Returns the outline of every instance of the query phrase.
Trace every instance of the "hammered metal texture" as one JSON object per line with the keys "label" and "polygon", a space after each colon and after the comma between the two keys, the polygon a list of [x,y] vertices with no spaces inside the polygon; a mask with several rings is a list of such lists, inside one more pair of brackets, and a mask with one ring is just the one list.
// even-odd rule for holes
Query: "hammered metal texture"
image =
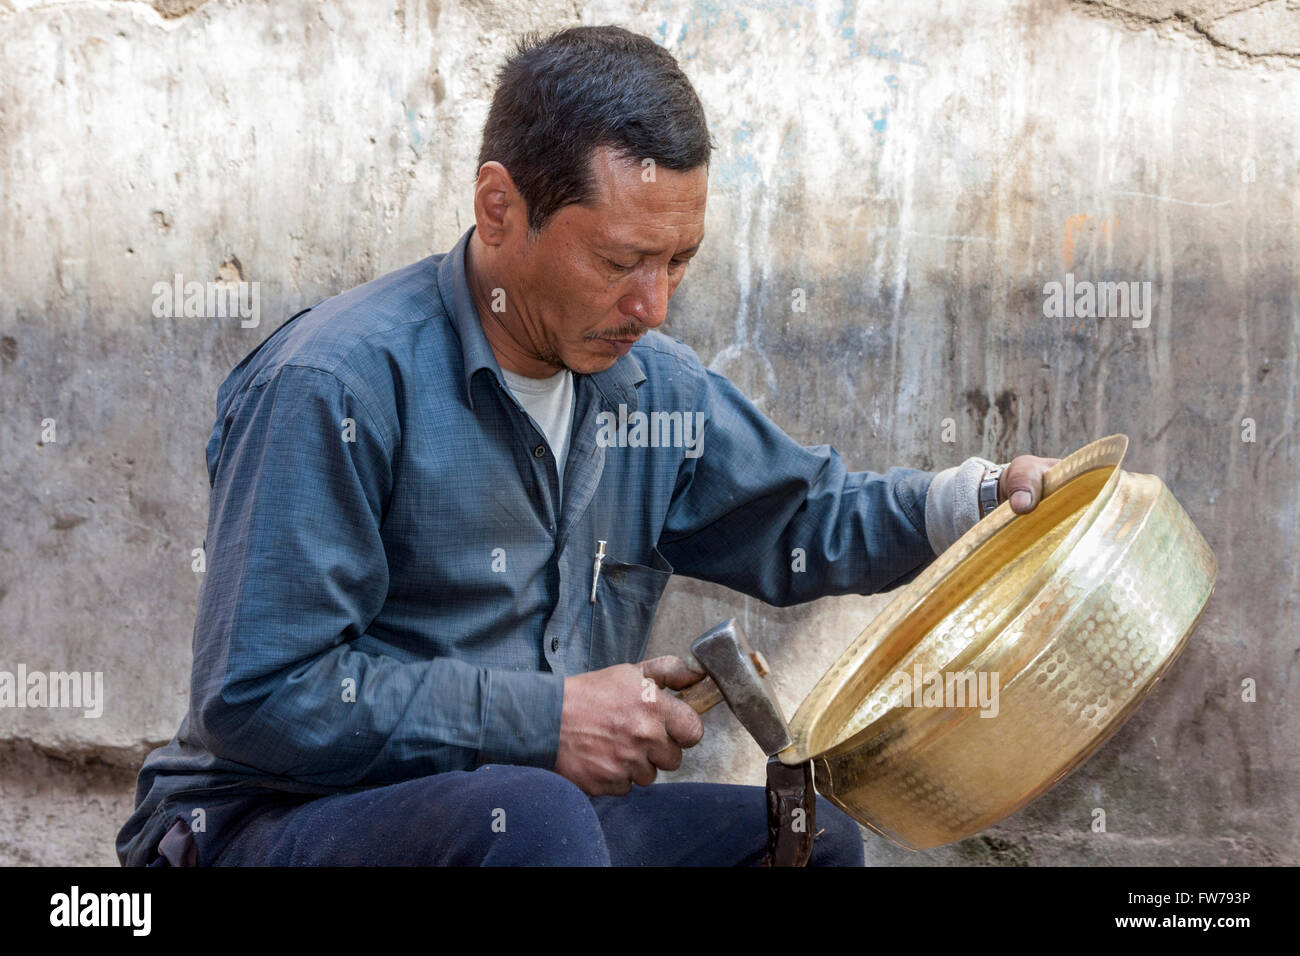
{"label": "hammered metal texture", "polygon": [[[1110,436],[1072,454],[1047,475],[1045,497],[1029,515],[1015,516],[1005,504],[974,528],[895,598],[819,682],[790,723],[795,744],[780,757],[788,763],[815,756],[820,791],[863,824],[908,848],[927,849],[970,836],[1006,818],[1068,774],[1120,727],[1180,651],[1210,596],[1216,571],[1215,557],[1185,512],[1158,477],[1126,473],[1119,466],[1128,442],[1124,436]],[[899,674],[915,675],[976,673],[998,681],[995,706],[919,706]]]}

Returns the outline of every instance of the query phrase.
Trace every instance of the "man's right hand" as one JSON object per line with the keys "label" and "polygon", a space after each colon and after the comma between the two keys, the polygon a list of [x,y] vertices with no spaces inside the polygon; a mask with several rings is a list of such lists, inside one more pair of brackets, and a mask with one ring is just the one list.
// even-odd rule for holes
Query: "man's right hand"
{"label": "man's right hand", "polygon": [[555,770],[592,796],[627,794],[633,783],[647,787],[655,780],[657,769],[676,770],[682,762],[682,749],[696,745],[703,736],[703,726],[696,711],[662,688],[680,690],[705,677],[703,673],[692,669],[676,656],[662,656],[639,664],[624,664],[565,678],[560,737]]}

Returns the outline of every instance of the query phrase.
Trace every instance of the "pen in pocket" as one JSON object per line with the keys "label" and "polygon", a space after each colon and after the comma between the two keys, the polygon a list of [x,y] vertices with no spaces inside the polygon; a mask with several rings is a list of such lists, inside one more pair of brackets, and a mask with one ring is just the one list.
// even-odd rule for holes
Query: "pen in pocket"
{"label": "pen in pocket", "polygon": [[597,593],[597,588],[601,570],[602,563],[606,554],[606,541],[600,539],[598,549],[595,555],[593,570],[592,584],[590,596],[590,603],[596,603]]}

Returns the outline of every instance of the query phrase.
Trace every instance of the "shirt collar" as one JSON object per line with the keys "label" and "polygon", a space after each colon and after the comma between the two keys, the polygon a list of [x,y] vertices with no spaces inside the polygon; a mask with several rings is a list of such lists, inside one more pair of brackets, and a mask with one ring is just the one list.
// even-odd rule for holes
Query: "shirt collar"
{"label": "shirt collar", "polygon": [[[489,369],[503,389],[505,384],[499,363],[486,338],[469,288],[466,267],[466,256],[469,240],[475,228],[471,225],[438,266],[438,288],[462,347],[465,393],[469,406],[473,409],[472,379],[481,369]],[[636,409],[636,389],[646,378],[643,368],[630,351],[620,358],[608,370],[588,375],[575,375],[575,387],[587,378],[595,385],[610,404],[626,403],[631,411]]]}

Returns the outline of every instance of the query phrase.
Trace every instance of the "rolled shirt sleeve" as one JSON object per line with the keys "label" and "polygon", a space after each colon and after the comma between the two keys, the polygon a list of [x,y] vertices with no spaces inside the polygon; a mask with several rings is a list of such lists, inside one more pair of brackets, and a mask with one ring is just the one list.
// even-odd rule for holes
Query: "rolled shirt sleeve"
{"label": "rolled shirt sleeve", "polygon": [[885,591],[913,579],[935,556],[925,528],[926,499],[933,472],[895,466],[884,473],[849,470],[836,450],[829,445],[801,446],[762,414],[729,380],[705,368],[694,407],[705,415],[700,455],[682,461],[658,547],[679,573],[721,584],[781,607],[829,595]]}
{"label": "rolled shirt sleeve", "polygon": [[942,554],[980,520],[978,495],[980,484],[987,470],[997,467],[992,461],[978,457],[970,457],[961,464],[941,471],[935,475],[927,497],[925,516],[926,531],[935,555]]}
{"label": "rolled shirt sleeve", "polygon": [[564,680],[560,674],[481,667],[452,657],[412,660],[366,652],[367,630],[385,602],[390,575],[381,528],[393,480],[393,445],[400,437],[386,415],[374,417],[355,391],[329,370],[288,364],[264,373],[230,404],[208,448],[212,492],[206,575],[200,595],[196,627],[191,716],[200,740],[215,756],[271,774],[329,787],[367,786],[491,762],[553,767],[558,744]]}

